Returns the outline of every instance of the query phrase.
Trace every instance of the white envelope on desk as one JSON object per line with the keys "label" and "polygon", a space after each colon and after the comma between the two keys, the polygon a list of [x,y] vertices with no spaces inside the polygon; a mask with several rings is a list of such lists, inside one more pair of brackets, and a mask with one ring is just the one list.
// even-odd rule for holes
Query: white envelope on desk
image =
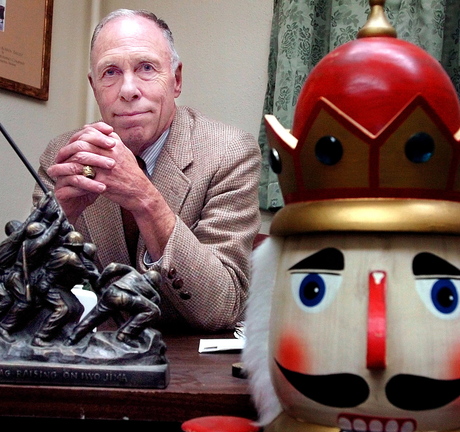
{"label": "white envelope on desk", "polygon": [[244,346],[245,341],[243,338],[239,339],[234,339],[231,338],[227,339],[200,339],[199,347],[198,352],[201,353],[224,351],[242,350]]}

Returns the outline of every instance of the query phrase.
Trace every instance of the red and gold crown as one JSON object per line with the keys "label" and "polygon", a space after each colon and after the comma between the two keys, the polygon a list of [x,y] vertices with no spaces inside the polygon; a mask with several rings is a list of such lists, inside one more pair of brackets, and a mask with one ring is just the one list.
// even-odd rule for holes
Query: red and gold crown
{"label": "red and gold crown", "polygon": [[368,21],[358,34],[358,38],[339,47],[324,57],[310,73],[300,93],[294,117],[292,132],[286,129],[272,116],[266,116],[267,134],[271,148],[270,165],[278,177],[285,205],[274,217],[271,227],[271,234],[282,235],[316,231],[383,231],[460,233],[460,106],[457,94],[449,77],[437,60],[417,46],[396,38],[396,33],[386,19],[383,10],[384,0],[371,0],[371,13]]}

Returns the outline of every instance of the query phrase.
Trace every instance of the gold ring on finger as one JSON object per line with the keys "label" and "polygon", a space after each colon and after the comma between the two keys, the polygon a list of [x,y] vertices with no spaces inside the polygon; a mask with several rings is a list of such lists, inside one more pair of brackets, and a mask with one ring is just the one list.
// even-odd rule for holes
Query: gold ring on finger
{"label": "gold ring on finger", "polygon": [[96,175],[96,171],[94,167],[88,165],[84,165],[82,169],[82,175],[87,178],[92,179],[94,179]]}

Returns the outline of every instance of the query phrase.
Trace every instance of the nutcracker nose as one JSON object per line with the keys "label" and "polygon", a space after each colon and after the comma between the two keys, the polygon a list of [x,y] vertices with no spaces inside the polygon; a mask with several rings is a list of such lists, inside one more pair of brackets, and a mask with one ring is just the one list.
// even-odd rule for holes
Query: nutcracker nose
{"label": "nutcracker nose", "polygon": [[381,370],[386,368],[386,306],[385,302],[386,280],[386,273],[382,271],[373,271],[369,273],[369,293],[368,316],[367,341],[367,368],[373,370]]}

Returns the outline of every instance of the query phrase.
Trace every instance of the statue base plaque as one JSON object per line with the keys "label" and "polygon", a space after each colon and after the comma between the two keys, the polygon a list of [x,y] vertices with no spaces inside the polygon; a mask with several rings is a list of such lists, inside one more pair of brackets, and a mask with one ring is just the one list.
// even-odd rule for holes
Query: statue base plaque
{"label": "statue base plaque", "polygon": [[57,341],[49,346],[39,347],[31,345],[26,335],[20,333],[13,343],[0,339],[0,384],[9,384],[113,387],[124,388],[149,388],[162,389],[168,386],[170,377],[169,370],[169,365],[165,355],[166,347],[158,330],[147,328],[138,339],[138,345],[134,347],[117,340],[113,331],[97,331],[88,335],[75,345],[68,346]]}
{"label": "statue base plaque", "polygon": [[0,362],[0,384],[68,386],[112,387],[123,388],[147,388],[162,389],[166,388],[169,382],[169,368],[167,364],[146,366],[136,365],[119,366],[95,365],[71,365],[67,366],[57,363],[28,362]]}

